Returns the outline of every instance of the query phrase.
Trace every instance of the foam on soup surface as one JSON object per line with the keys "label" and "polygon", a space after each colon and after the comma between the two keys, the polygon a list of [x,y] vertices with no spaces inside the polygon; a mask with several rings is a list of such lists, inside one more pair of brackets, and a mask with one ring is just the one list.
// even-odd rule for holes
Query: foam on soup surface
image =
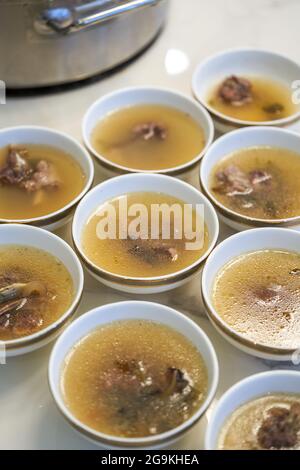
{"label": "foam on soup surface", "polygon": [[222,319],[235,331],[254,343],[276,348],[297,349],[300,345],[300,254],[294,252],[274,250],[264,250],[245,254],[233,259],[221,269],[215,280],[212,293],[212,300],[215,309]]}

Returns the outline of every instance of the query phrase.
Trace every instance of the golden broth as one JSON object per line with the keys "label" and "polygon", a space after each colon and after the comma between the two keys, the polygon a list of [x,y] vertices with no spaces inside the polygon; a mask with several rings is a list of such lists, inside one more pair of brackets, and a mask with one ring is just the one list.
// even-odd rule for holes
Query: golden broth
{"label": "golden broth", "polygon": [[[34,191],[29,191],[14,184],[4,184],[0,183],[0,219],[17,220],[34,218],[44,216],[54,212],[64,207],[80,194],[84,187],[86,177],[78,163],[68,154],[57,148],[39,145],[27,145],[15,147],[19,149],[25,148],[28,152],[28,157],[27,161],[34,167],[42,160],[47,162],[53,168],[58,182],[58,186],[54,188],[45,188]],[[0,170],[5,166],[9,148],[5,147],[0,150]]]}
{"label": "golden broth", "polygon": [[[244,77],[252,83],[252,101],[244,104],[240,106],[236,106],[223,100],[219,95],[220,83],[211,91],[208,97],[208,104],[217,111],[222,114],[232,118],[245,121],[262,122],[276,120],[286,118],[297,112],[299,108],[292,102],[292,91],[287,86],[272,80],[256,77]],[[274,113],[265,111],[274,104],[282,106],[282,110]]]}
{"label": "golden broth", "polygon": [[[270,412],[275,409],[280,409],[285,413],[290,410],[291,406],[297,404],[297,408],[300,406],[300,397],[296,395],[273,394],[271,395],[262,397],[254,400],[240,407],[233,413],[224,426],[220,434],[218,445],[219,450],[271,450],[276,448],[278,450],[300,450],[300,440],[299,436],[300,426],[300,421],[297,420],[298,438],[292,435],[292,438],[288,446],[281,440],[283,437],[281,432],[279,441],[277,436],[274,440],[274,429],[276,425],[276,421],[270,421]],[[271,424],[273,424],[272,428],[272,436],[268,432],[271,428]],[[299,414],[299,410],[297,409],[297,415]],[[282,429],[282,420],[280,424]],[[288,436],[289,441],[291,436]]]}
{"label": "golden broth", "polygon": [[300,255],[294,252],[271,250],[263,250],[239,256],[223,267],[216,277],[212,294],[213,305],[220,317],[233,329],[247,339],[269,347],[295,349],[299,348],[300,344]]}
{"label": "golden broth", "polygon": [[[11,340],[32,334],[48,326],[60,318],[70,306],[74,295],[74,290],[72,278],[66,267],[57,258],[46,252],[32,247],[8,245],[0,248],[0,340]],[[27,285],[22,287],[22,283]],[[36,288],[39,293],[35,292]]]}
{"label": "golden broth", "polygon": [[285,149],[273,147],[250,147],[235,152],[222,159],[212,172],[210,186],[212,192],[217,200],[227,208],[246,216],[262,219],[282,219],[300,216],[300,155]]}
{"label": "golden broth", "polygon": [[[170,222],[170,239],[153,241],[151,240],[145,240],[99,239],[97,236],[97,226],[101,218],[98,214],[99,208],[89,219],[83,231],[82,242],[82,247],[84,252],[88,259],[101,268],[111,273],[134,277],[148,277],[164,275],[179,271],[193,264],[204,254],[208,247],[209,239],[208,229],[204,224],[203,247],[200,249],[187,250],[186,247],[187,238],[175,239],[174,234],[174,229],[175,219],[171,217]],[[142,204],[146,207],[151,221],[151,204],[167,204],[170,206],[174,204],[178,204],[183,208],[183,202],[170,196],[160,193],[152,193],[132,193],[127,196],[128,208],[133,204]],[[160,257],[157,249],[156,251],[157,242],[161,245],[176,251],[176,260],[162,253]],[[118,205],[122,197],[108,202],[116,208],[117,220],[117,227],[119,224],[119,214]],[[198,215],[193,210],[192,219],[193,229],[194,229]],[[127,220],[129,225],[133,218],[129,216]],[[152,246],[154,245],[155,254],[152,253]],[[101,207],[105,209],[106,203]]]}
{"label": "golden broth", "polygon": [[100,327],[83,339],[73,348],[66,361],[62,376],[62,387],[65,400],[67,405],[76,418],[86,425],[100,432],[120,437],[134,438],[155,435],[175,428],[192,416],[199,408],[206,396],[208,383],[206,366],[200,354],[194,345],[180,333],[164,325],[144,320],[125,320]]}
{"label": "golden broth", "polygon": [[[156,105],[141,105],[126,108],[113,112],[97,124],[92,134],[92,144],[94,149],[109,161],[128,168],[140,170],[162,170],[179,166],[192,160],[201,153],[206,144],[204,132],[197,122],[188,114],[171,107]],[[150,137],[135,131],[136,127],[148,123],[157,124],[161,128],[163,135],[155,133]]]}

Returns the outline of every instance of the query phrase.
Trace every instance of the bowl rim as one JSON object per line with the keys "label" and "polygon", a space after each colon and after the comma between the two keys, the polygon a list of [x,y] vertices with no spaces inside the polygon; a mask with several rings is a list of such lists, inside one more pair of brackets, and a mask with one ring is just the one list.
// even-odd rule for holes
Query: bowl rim
{"label": "bowl rim", "polygon": [[300,109],[291,115],[280,119],[268,121],[252,121],[237,119],[226,115],[218,111],[214,108],[210,106],[206,99],[198,92],[198,77],[203,67],[213,61],[217,60],[221,57],[237,53],[256,53],[262,55],[267,55],[272,56],[279,61],[283,61],[297,67],[300,75],[300,66],[297,62],[285,55],[280,53],[265,49],[260,49],[249,47],[235,47],[233,48],[226,49],[210,56],[197,65],[192,78],[192,90],[195,97],[207,111],[218,120],[223,123],[241,127],[254,126],[284,126],[292,123],[300,119]]}
{"label": "bowl rim", "polygon": [[[50,355],[48,369],[48,375],[49,387],[53,398],[59,410],[71,425],[89,438],[115,446],[122,445],[126,447],[141,447],[147,445],[153,445],[176,438],[191,428],[204,414],[210,405],[216,393],[219,380],[219,365],[217,356],[212,342],[209,337],[197,323],[182,313],[170,307],[155,302],[130,300],[111,303],[96,307],[78,318],[60,335],[53,348]],[[62,374],[63,359],[61,363],[57,364],[55,356],[57,350],[64,341],[65,336],[70,333],[74,329],[83,324],[91,317],[96,316],[100,317],[100,313],[106,309],[112,309],[126,307],[130,307],[139,311],[145,305],[150,305],[159,312],[167,312],[180,320],[180,322],[188,324],[196,331],[199,338],[205,345],[212,361],[211,382],[204,401],[195,413],[187,420],[180,425],[166,432],[151,436],[136,438],[125,438],[107,434],[97,431],[81,422],[73,414],[68,408],[61,394],[59,384],[56,386],[53,376],[55,368],[60,367],[60,378]],[[79,340],[74,341],[68,352],[83,338],[87,336],[90,332],[95,330],[97,326],[88,329],[90,330],[83,334]],[[152,320],[148,320],[160,324],[161,323],[158,317]],[[108,321],[102,324],[108,325],[120,320]],[[179,329],[169,325],[173,329],[178,332],[182,332]],[[202,354],[195,343],[190,340],[198,350],[201,355]],[[138,312],[135,319],[140,320]],[[189,339],[184,333],[180,333],[186,338]],[[126,321],[125,317],[120,321]],[[68,356],[64,353],[64,359]]]}
{"label": "bowl rim", "polygon": [[[189,170],[198,164],[205,154],[213,142],[214,138],[215,130],[213,121],[209,113],[205,107],[187,95],[176,90],[165,87],[145,86],[132,86],[118,89],[112,92],[107,93],[99,98],[91,104],[85,113],[82,122],[82,134],[84,144],[90,153],[94,156],[97,161],[105,167],[117,173],[141,173],[154,174],[177,175]],[[144,170],[127,167],[111,161],[95,150],[91,142],[90,135],[87,130],[87,123],[92,112],[100,106],[103,102],[119,95],[136,92],[134,91],[141,91],[153,93],[157,92],[167,94],[171,96],[179,96],[196,109],[199,114],[201,113],[208,127],[208,134],[204,148],[201,151],[196,157],[187,162],[177,166],[159,170]],[[181,111],[183,110],[179,107],[174,105],[167,105]],[[126,108],[124,107],[116,107],[114,111]],[[104,118],[98,120],[98,124],[103,119]],[[147,100],[145,98],[145,104],[147,104]]]}
{"label": "bowl rim", "polygon": [[[212,446],[213,442],[212,434],[215,427],[215,423],[220,409],[224,408],[224,405],[229,398],[238,390],[245,385],[249,385],[250,389],[258,380],[259,382],[268,380],[270,378],[277,377],[278,379],[282,378],[287,380],[291,377],[298,377],[300,380],[300,375],[299,371],[289,370],[281,369],[283,370],[269,370],[250,375],[240,380],[227,389],[225,393],[221,396],[213,410],[208,423],[205,435],[205,450],[216,450],[216,445]],[[256,395],[254,392],[252,399],[246,401],[242,404],[237,406],[234,411],[238,410],[239,407],[260,397],[265,396],[261,394]],[[226,420],[231,415],[227,415],[225,420],[223,421],[219,427],[219,430],[224,425]],[[281,393],[279,392],[273,392],[276,393]]]}
{"label": "bowl rim", "polygon": [[[79,228],[78,216],[78,212],[85,205],[87,200],[93,196],[98,191],[104,192],[105,187],[113,184],[117,187],[120,179],[126,179],[130,180],[141,179],[146,175],[142,173],[131,173],[129,174],[114,177],[103,182],[94,187],[81,201],[78,205],[73,218],[72,225],[72,237],[75,250],[84,263],[91,271],[105,279],[118,283],[122,282],[129,285],[146,285],[153,284],[157,285],[166,284],[174,280],[185,279],[198,270],[217,244],[219,233],[219,222],[218,217],[214,208],[210,201],[201,192],[191,185],[178,179],[173,178],[170,176],[151,173],[146,174],[147,178],[160,180],[161,185],[157,186],[164,188],[164,181],[168,180],[174,185],[179,185],[183,186],[188,190],[194,193],[205,207],[210,211],[215,229],[214,233],[209,233],[210,239],[209,246],[199,259],[192,264],[176,272],[158,276],[142,277],[122,275],[111,272],[100,267],[90,260],[82,248],[77,242],[77,238],[79,239],[82,235],[83,225]],[[85,221],[97,210],[96,206],[87,216]],[[160,190],[156,192],[168,195],[168,191],[164,192]],[[137,193],[134,189],[126,194]],[[106,202],[112,199],[110,197]]]}
{"label": "bowl rim", "polygon": [[[256,343],[241,334],[225,322],[214,307],[212,302],[207,280],[207,272],[210,268],[210,264],[214,258],[219,252],[226,251],[228,245],[239,241],[239,239],[249,235],[255,237],[259,237],[259,233],[268,231],[272,233],[280,231],[284,236],[288,237],[289,235],[298,236],[300,242],[300,232],[291,229],[270,227],[270,228],[262,227],[236,233],[222,241],[213,251],[208,257],[202,272],[201,285],[201,292],[206,312],[213,326],[220,328],[223,333],[228,336],[238,344],[256,352],[261,352],[269,355],[273,355],[279,358],[292,356],[299,348],[282,348],[265,345],[259,342]],[[252,253],[260,250],[246,250],[231,259],[241,256],[243,254]],[[219,272],[228,263],[227,261],[220,267]],[[214,279],[217,278],[215,274]]]}
{"label": "bowl rim", "polygon": [[[1,340],[0,342],[5,345],[5,348],[9,350],[14,350],[23,347],[27,347],[48,337],[51,336],[61,328],[70,318],[75,312],[80,302],[82,296],[84,285],[84,275],[82,266],[74,251],[68,243],[58,236],[53,233],[38,227],[23,224],[4,224],[0,226],[0,235],[2,231],[13,229],[20,232],[27,231],[33,231],[37,233],[42,237],[51,238],[66,251],[69,253],[76,267],[79,279],[78,286],[74,286],[74,293],[72,302],[66,311],[54,322],[34,333],[33,334],[10,340]],[[47,246],[45,243],[45,248],[39,249],[46,252],[55,257],[56,255],[47,250]],[[14,245],[27,247],[26,244],[19,243]],[[0,242],[0,246],[9,246],[9,243],[1,244]],[[64,263],[63,264],[70,274],[68,266]],[[29,247],[35,248],[34,244]]]}
{"label": "bowl rim", "polygon": [[[85,160],[89,168],[89,175],[83,169],[82,165],[78,160],[78,163],[86,179],[85,184],[81,192],[67,204],[60,209],[45,215],[37,217],[25,219],[6,219],[0,218],[0,224],[26,224],[31,225],[44,226],[61,219],[65,214],[63,213],[69,213],[73,208],[91,188],[94,178],[94,165],[91,157],[84,147],[76,139],[64,132],[56,130],[56,129],[44,126],[32,125],[20,125],[18,126],[13,126],[0,129],[0,137],[8,132],[29,131],[33,131],[37,133],[41,132],[45,132],[54,137],[58,135],[63,139],[67,140],[77,147],[78,151],[80,151],[82,159]],[[54,144],[40,144],[52,148],[57,149],[54,138]],[[75,160],[71,154],[70,157]],[[39,145],[38,143],[33,145]]]}
{"label": "bowl rim", "polygon": [[[282,227],[280,226],[292,227],[300,224],[300,212],[298,216],[276,219],[263,219],[249,216],[242,214],[227,207],[216,198],[209,187],[209,181],[204,176],[204,169],[206,162],[208,162],[215,149],[221,146],[225,141],[229,141],[245,134],[263,134],[267,132],[277,134],[275,133],[296,138],[299,140],[299,149],[300,147],[300,136],[297,132],[270,126],[267,128],[260,126],[254,126],[235,130],[220,137],[213,143],[203,158],[201,164],[199,173],[200,181],[200,186],[203,192],[212,203],[223,216],[241,224],[247,224],[254,227]],[[232,151],[230,154],[226,154],[219,158],[215,164],[210,170],[210,177],[215,167],[215,166],[232,154]],[[242,151],[256,146],[254,141],[253,145],[244,147],[240,147],[236,150],[234,152]],[[270,145],[260,145],[260,147],[267,146],[273,147]],[[283,146],[283,150],[289,150]],[[297,152],[290,151],[296,154]],[[300,157],[300,152],[298,156]]]}

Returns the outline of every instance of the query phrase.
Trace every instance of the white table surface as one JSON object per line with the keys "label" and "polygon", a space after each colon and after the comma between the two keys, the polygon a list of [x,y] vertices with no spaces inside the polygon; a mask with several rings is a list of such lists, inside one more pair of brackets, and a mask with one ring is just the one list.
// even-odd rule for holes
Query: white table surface
{"label": "white table surface", "polygon": [[[96,99],[106,93],[124,86],[149,85],[168,87],[190,95],[192,73],[197,63],[211,54],[226,48],[247,46],[274,50],[300,61],[299,32],[300,0],[171,0],[170,18],[160,38],[138,59],[116,73],[94,83],[62,92],[40,96],[8,98],[7,104],[0,106],[0,127],[27,124],[43,125],[64,131],[81,141],[81,119],[88,106]],[[0,365],[0,449],[95,449],[95,447],[76,434],[64,420],[55,407],[47,385],[47,364],[51,346],[25,356],[8,360],[6,365]],[[175,445],[174,449],[203,449],[203,436],[207,420],[216,401],[230,386],[247,375],[269,369],[271,365],[240,352],[220,337],[206,318],[200,303],[200,282],[197,278],[183,288],[160,295],[143,296],[144,299],[162,302],[192,316],[209,335],[216,349],[220,364],[220,382],[216,399],[207,414],[188,436]],[[122,294],[98,284],[87,275],[85,292],[79,310],[79,314],[99,305],[131,298],[142,298]],[[183,70],[176,74],[172,60],[174,49],[181,52]],[[69,241],[70,226],[58,233]],[[98,167],[96,183],[104,178]],[[222,237],[229,235],[230,231],[222,226]]]}

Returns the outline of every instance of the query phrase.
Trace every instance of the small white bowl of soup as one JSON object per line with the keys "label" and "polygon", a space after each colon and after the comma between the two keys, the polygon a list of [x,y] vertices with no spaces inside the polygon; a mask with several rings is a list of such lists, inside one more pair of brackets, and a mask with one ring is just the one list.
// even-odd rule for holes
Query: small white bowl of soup
{"label": "small white bowl of soup", "polygon": [[293,230],[278,228],[260,228],[238,233],[222,242],[212,253],[208,258],[202,274],[202,295],[209,319],[222,336],[226,338],[229,342],[246,353],[265,359],[280,361],[290,361],[300,348],[300,233]]}
{"label": "small white bowl of soup", "polygon": [[185,173],[197,165],[213,141],[214,133],[214,128],[212,120],[207,111],[200,105],[186,96],[175,91],[157,88],[134,87],[118,90],[102,97],[91,106],[86,113],[82,125],[83,139],[86,146],[91,153],[101,165],[114,173],[150,172],[176,175]]}
{"label": "small white bowl of soup", "polygon": [[35,126],[19,126],[0,130],[0,223],[23,223],[37,226],[50,230],[54,230],[65,224],[71,217],[75,206],[91,187],[94,175],[94,169],[92,160],[87,151],[73,138],[63,133],[47,128]]}
{"label": "small white bowl of soup", "polygon": [[260,373],[246,378],[232,386],[220,399],[210,417],[206,433],[205,446],[207,450],[300,450],[300,375],[298,371],[277,370]]}
{"label": "small white bowl of soup", "polygon": [[75,253],[66,242],[50,232],[36,227],[18,224],[2,224],[0,228],[0,342],[7,356],[15,356],[31,352],[53,341],[72,319],[77,309],[82,295],[84,278],[82,267]]}
{"label": "small white bowl of soup", "polygon": [[221,219],[234,230],[243,230],[255,227],[288,227],[300,230],[300,137],[298,133],[276,128],[253,127],[235,131],[223,136],[214,143],[203,159],[200,171],[200,182],[203,191],[214,205]]}
{"label": "small white bowl of soup", "polygon": [[[217,242],[219,227],[217,215],[211,203],[195,188],[181,180],[164,175],[148,174],[130,174],[113,178],[97,186],[85,196],[77,208],[73,219],[72,234],[75,247],[86,269],[98,280],[110,287],[126,292],[138,294],[156,293],[166,291],[181,286],[199,272],[205,260]],[[158,215],[160,208],[162,216]]]}
{"label": "small white bowl of soup", "polygon": [[199,101],[210,113],[214,120],[216,128],[219,132],[227,132],[241,127],[257,125],[272,126],[288,126],[299,119],[300,113],[296,80],[300,75],[300,65],[285,56],[269,51],[243,48],[224,51],[213,56],[198,65],[193,77],[193,90],[196,97]]}
{"label": "small white bowl of soup", "polygon": [[209,339],[197,324],[182,314],[166,306],[154,303],[137,301],[128,301],[98,307],[82,316],[68,327],[56,343],[50,356],[49,369],[49,385],[54,399],[59,409],[70,424],[86,438],[99,446],[110,448],[159,448],[168,446],[188,432],[204,414],[215,394],[219,378],[218,362],[214,349]]}

